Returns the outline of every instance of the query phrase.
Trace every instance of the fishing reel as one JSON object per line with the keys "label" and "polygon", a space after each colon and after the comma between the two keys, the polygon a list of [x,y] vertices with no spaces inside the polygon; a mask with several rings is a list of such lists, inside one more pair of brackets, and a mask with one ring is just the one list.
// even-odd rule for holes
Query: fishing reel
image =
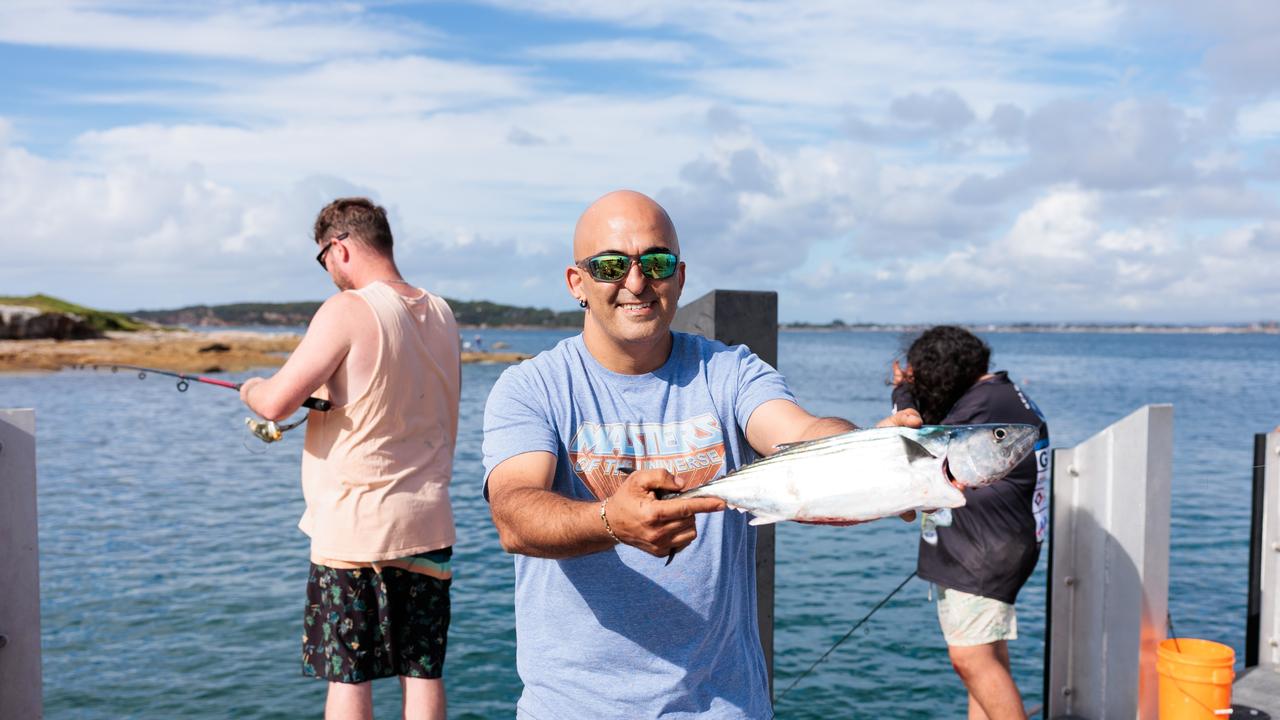
{"label": "fishing reel", "polygon": [[283,439],[283,433],[278,424],[273,421],[261,421],[250,417],[246,417],[245,422],[252,434],[261,440],[265,443],[272,443]]}
{"label": "fishing reel", "polygon": [[297,427],[306,421],[306,415],[300,421],[283,425],[270,420],[260,420],[250,417],[245,417],[245,424],[253,435],[268,444],[276,442],[282,439],[284,433]]}

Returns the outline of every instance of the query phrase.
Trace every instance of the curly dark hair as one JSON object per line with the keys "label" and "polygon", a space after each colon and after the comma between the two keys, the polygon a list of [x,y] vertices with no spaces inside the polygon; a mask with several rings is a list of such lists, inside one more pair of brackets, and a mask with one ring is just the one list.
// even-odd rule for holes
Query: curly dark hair
{"label": "curly dark hair", "polygon": [[954,326],[936,326],[927,330],[912,342],[907,352],[907,361],[911,370],[908,385],[925,424],[939,424],[958,399],[989,369],[990,347],[982,340],[967,330]]}

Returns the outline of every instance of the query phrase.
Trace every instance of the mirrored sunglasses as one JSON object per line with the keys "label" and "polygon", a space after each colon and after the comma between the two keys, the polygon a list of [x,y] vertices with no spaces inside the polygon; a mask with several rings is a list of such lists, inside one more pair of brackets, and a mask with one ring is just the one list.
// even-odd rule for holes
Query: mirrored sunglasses
{"label": "mirrored sunglasses", "polygon": [[592,256],[577,262],[577,266],[587,271],[595,281],[614,283],[622,281],[628,274],[633,263],[639,264],[641,273],[647,278],[657,280],[669,278],[675,273],[678,266],[678,256],[674,253],[660,251],[646,253],[636,256],[631,256],[619,253],[603,253]]}

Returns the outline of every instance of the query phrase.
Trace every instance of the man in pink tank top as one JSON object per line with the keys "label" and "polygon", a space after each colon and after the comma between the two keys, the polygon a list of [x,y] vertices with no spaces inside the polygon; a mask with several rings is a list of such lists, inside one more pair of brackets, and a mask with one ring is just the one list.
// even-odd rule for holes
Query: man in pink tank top
{"label": "man in pink tank top", "polygon": [[371,680],[398,675],[403,690],[405,718],[445,718],[445,694],[442,676],[450,613],[451,553],[455,532],[448,491],[457,429],[460,386],[460,345],[453,313],[442,299],[403,280],[394,260],[392,236],[385,210],[364,198],[341,198],[322,209],[314,225],[317,259],[341,292],[329,298],[316,312],[301,343],[275,376],[249,379],[242,385],[241,398],[255,412],[272,421],[289,417],[312,394],[332,401],[328,412],[309,412],[302,465],[302,481],[306,509],[298,526],[311,538],[311,561],[304,618],[303,674],[329,681],[325,718],[372,718]]}

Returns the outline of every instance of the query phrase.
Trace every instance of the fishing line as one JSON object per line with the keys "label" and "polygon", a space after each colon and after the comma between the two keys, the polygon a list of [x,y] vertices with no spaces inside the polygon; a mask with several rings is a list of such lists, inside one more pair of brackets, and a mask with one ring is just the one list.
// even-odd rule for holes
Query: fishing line
{"label": "fishing line", "polygon": [[866,622],[910,581],[916,576],[916,571],[913,570],[897,587],[882,599],[842,637],[805,671],[790,684],[775,700],[775,704],[779,703],[787,693],[809,674],[860,627]]}
{"label": "fishing line", "polygon": [[1171,614],[1171,611],[1167,610],[1166,615],[1167,625],[1171,636],[1175,643],[1175,647],[1178,653],[1181,653],[1180,645],[1178,639],[1178,635],[1174,627]]}

